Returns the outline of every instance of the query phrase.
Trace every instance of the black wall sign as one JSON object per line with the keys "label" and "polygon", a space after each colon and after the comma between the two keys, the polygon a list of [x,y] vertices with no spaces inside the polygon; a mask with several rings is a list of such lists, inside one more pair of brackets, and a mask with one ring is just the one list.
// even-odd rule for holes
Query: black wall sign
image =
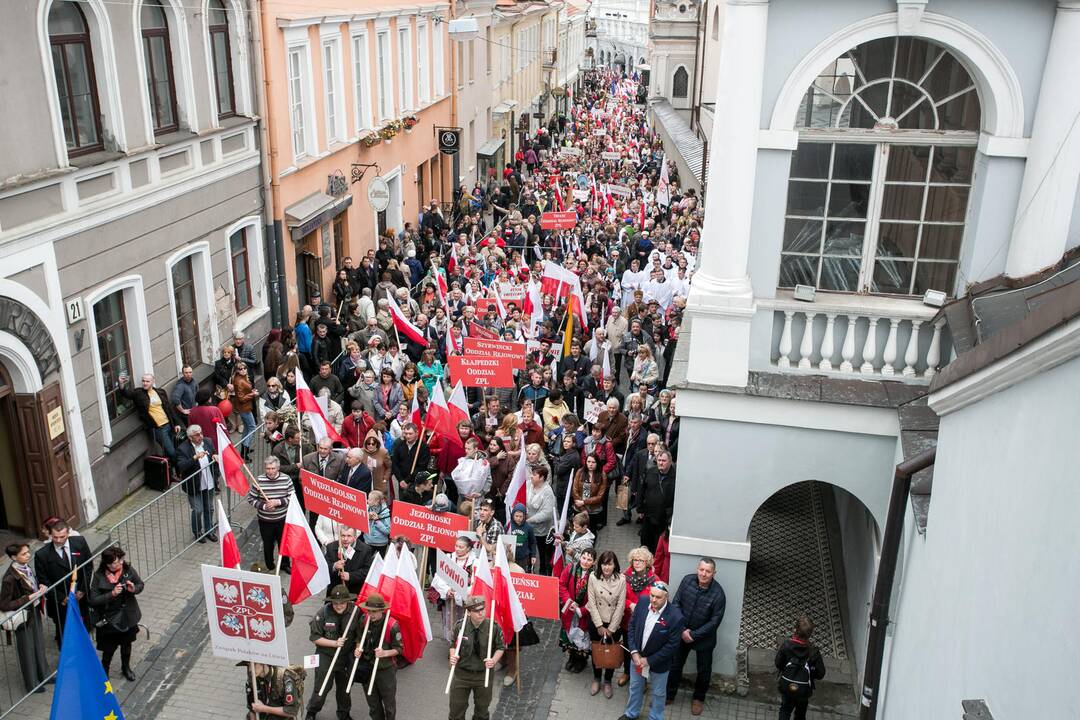
{"label": "black wall sign", "polygon": [[461,143],[461,128],[436,128],[438,135],[440,152],[444,154],[452,155],[459,152]]}

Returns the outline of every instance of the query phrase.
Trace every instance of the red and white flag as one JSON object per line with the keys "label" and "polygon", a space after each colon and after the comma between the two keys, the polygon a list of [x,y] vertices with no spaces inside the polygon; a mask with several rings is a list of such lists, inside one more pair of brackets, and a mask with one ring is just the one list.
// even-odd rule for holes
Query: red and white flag
{"label": "red and white flag", "polygon": [[477,561],[474,563],[472,584],[467,593],[471,596],[479,596],[485,598],[486,602],[490,604],[492,598],[494,597],[495,585],[488,557],[487,552],[480,552]]}
{"label": "red and white flag", "polygon": [[408,662],[414,663],[421,657],[428,642],[432,639],[432,635],[426,605],[415,567],[409,558],[399,557],[397,568],[397,577],[393,596],[390,605],[390,612],[397,621],[403,639],[403,655]]}
{"label": "red and white flag", "polygon": [[583,330],[588,330],[588,324],[584,313],[585,303],[579,278],[574,272],[551,261],[545,261],[541,283],[542,292],[552,295],[555,299],[556,305],[562,296],[573,296],[578,300],[573,305],[573,312]]}
{"label": "red and white flag", "polygon": [[[510,482],[506,492],[506,518],[511,518],[514,505],[520,503],[525,505],[527,496],[528,466],[524,451],[519,456]],[[519,443],[523,442],[523,438],[519,438]]]}
{"label": "red and white flag", "polygon": [[285,522],[280,542],[280,553],[282,557],[287,557],[291,560],[290,583],[288,594],[289,602],[295,605],[310,597],[322,592],[330,583],[330,575],[328,566],[324,556],[295,495],[291,494],[289,500]]}
{"label": "red and white flag", "polygon": [[457,258],[457,245],[456,242],[451,244],[450,251],[450,256],[447,262],[447,270],[450,274],[454,272],[458,263]]}
{"label": "red and white flag", "polygon": [[507,312],[500,295],[497,284],[493,284],[493,294],[496,304],[496,309],[501,320],[505,321],[507,316]]}
{"label": "red and white flag", "polygon": [[645,203],[643,198],[639,204],[639,214],[638,212],[639,228],[641,230],[645,230]]}
{"label": "red and white flag", "polygon": [[495,603],[495,620],[502,630],[504,639],[508,639],[523,627],[528,621],[512,582],[511,574],[504,544],[497,542],[495,565],[493,574]]}
{"label": "red and white flag", "polygon": [[250,486],[244,471],[244,462],[239,453],[230,441],[228,433],[223,424],[217,422],[216,426],[217,438],[217,445],[222,472],[226,485],[235,492],[243,496],[249,494]]}
{"label": "red and white flag", "polygon": [[452,324],[447,329],[445,340],[445,350],[447,358],[456,353],[461,351],[463,344],[458,333]]}
{"label": "red and white flag", "polygon": [[348,445],[337,432],[327,418],[325,413],[307,384],[300,369],[298,367],[295,371],[296,403],[297,410],[305,414],[311,426],[317,443],[328,436],[332,441]]}
{"label": "red and white flag", "polygon": [[529,281],[525,298],[523,304],[523,313],[529,316],[529,320],[528,337],[535,337],[535,328],[540,322],[543,313],[542,308],[542,303],[541,286]]}
{"label": "red and white flag", "polygon": [[222,567],[240,569],[241,563],[241,556],[236,539],[219,497],[215,501]]}
{"label": "red and white flag", "polygon": [[470,420],[468,403],[464,389],[459,379],[453,388],[448,405],[451,421],[455,428],[459,422],[463,420],[467,421]]}
{"label": "red and white flag", "polygon": [[405,335],[414,342],[426,348],[428,341],[422,331],[407,319],[396,302],[392,295],[388,291],[387,298],[393,323],[398,332]]}
{"label": "red and white flag", "polygon": [[397,572],[400,559],[400,553],[396,543],[391,543],[387,550],[376,585],[376,589],[389,604],[397,586]]}
{"label": "red and white flag", "polygon": [[437,378],[430,394],[430,400],[428,404],[428,413],[425,423],[428,429],[434,430],[452,441],[460,444],[459,438],[456,428],[456,421],[452,419],[452,415],[440,380]]}
{"label": "red and white flag", "polygon": [[377,591],[383,568],[383,558],[377,553],[375,553],[363,584],[356,598],[356,605],[359,606],[363,604],[371,593]]}

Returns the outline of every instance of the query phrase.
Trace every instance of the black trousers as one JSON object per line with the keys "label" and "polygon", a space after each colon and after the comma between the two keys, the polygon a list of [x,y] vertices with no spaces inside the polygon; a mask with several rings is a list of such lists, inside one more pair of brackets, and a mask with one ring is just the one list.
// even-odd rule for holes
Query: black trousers
{"label": "black trousers", "polygon": [[794,701],[786,697],[782,697],[782,701],[779,711],[779,720],[791,720],[792,716],[796,720],[806,720],[808,705],[808,699],[798,701]]}
{"label": "black trousers", "polygon": [[693,700],[704,701],[708,690],[711,674],[713,648],[694,650],[692,644],[681,642],[675,653],[672,666],[668,676],[667,691],[667,699],[672,700],[676,697],[686,661],[692,651],[696,654],[697,671],[693,693]]}
{"label": "black trousers", "polygon": [[285,524],[285,519],[275,520],[266,520],[260,517],[258,520],[259,529],[263,547],[265,568],[272,571],[275,567],[276,562],[275,549],[275,545],[279,546]]}
{"label": "black trousers", "polygon": [[[592,665],[594,679],[610,683],[614,674],[614,669],[601,669],[596,667],[595,662]],[[601,640],[601,636],[590,615],[588,623],[589,636],[591,641],[598,642]],[[621,628],[611,636],[611,641],[617,643],[621,643],[623,634]],[[624,652],[624,660],[629,654]]]}
{"label": "black trousers", "polygon": [[661,536],[666,528],[666,524],[658,523],[646,518],[640,529],[640,538],[642,545],[648,548],[651,553],[655,553],[657,544]]}
{"label": "black trousers", "polygon": [[315,680],[306,713],[306,718],[314,718],[323,707],[332,685],[334,687],[338,718],[347,718],[351,709],[351,696],[347,693],[349,676],[352,664],[348,659],[352,657],[352,651],[346,655],[344,649],[335,667],[326,693],[320,696],[319,691],[326,676],[332,655],[319,652],[320,664],[316,669]]}

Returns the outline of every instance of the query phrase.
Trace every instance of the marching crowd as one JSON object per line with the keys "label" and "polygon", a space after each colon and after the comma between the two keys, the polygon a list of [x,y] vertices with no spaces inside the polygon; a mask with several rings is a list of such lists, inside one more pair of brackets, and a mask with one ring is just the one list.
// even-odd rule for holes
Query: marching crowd
{"label": "marching crowd", "polygon": [[[302,502],[301,469],[367,492],[369,530],[362,533],[311,513],[308,517],[331,570],[331,587],[309,630],[322,660],[305,714],[316,718],[328,694],[318,691],[331,671],[339,719],[350,716],[349,663],[327,670],[335,650],[364,660],[357,681],[378,657],[397,668],[401,644],[393,623],[384,637],[364,636],[343,622],[374,559],[407,542],[391,535],[391,506],[398,500],[468,517],[470,531],[459,536],[452,559],[466,569],[512,536],[507,559],[523,571],[559,576],[559,603],[567,672],[593,671],[589,692],[612,699],[615,686],[629,686],[622,718],[641,716],[647,687],[652,698],[647,717],[657,720],[676,697],[687,658],[694,652],[697,670],[690,712],[701,715],[725,599],[712,559],[702,558],[695,571],[669,588],[666,536],[674,507],[679,439],[676,392],[667,386],[700,240],[704,209],[693,189],[684,190],[637,98],[637,78],[597,70],[564,112],[527,138],[500,174],[457,189],[451,203],[430,202],[416,222],[386,232],[358,262],[344,257],[329,298],[313,294],[290,326],[272,330],[259,355],[239,332],[214,365],[212,390],[198,388],[188,368],[169,395],[145,375],[140,388],[124,389],[182,478],[190,504],[193,539],[214,541],[213,500],[220,476],[215,425],[228,422],[241,435],[240,454],[247,461],[258,446],[265,461],[249,499],[257,514],[265,569],[273,569],[289,503]],[[432,578],[426,597],[441,609],[455,672],[448,717],[463,720],[472,694],[474,719],[486,720],[492,691],[476,679],[497,665],[506,666],[505,686],[515,683],[518,651],[536,638],[528,625],[514,640],[485,622],[483,597],[457,597],[426,567]],[[119,647],[126,678],[142,583],[117,548],[82,587],[111,630],[96,632],[105,668]],[[509,387],[451,389],[450,367],[469,339],[512,341],[526,356]],[[304,705],[303,671],[256,666],[248,703],[254,713],[295,717]],[[783,692],[782,717],[805,717],[807,696],[824,669],[811,644],[806,620],[776,659],[781,672],[801,656],[806,667],[787,671],[798,692]],[[21,586],[0,590],[0,609],[19,606],[46,578],[42,556],[63,562],[68,528],[53,525],[52,538],[32,568],[25,546],[8,550]],[[367,697],[372,719],[396,717],[392,669]],[[604,542],[610,523],[636,526],[641,544],[621,559]],[[298,389],[316,396],[329,427],[315,427],[297,407]],[[387,601],[375,592],[362,601],[367,616],[379,621]],[[560,212],[555,228],[542,216]],[[515,480],[521,464],[527,469],[524,483]],[[448,427],[441,412],[456,409]]]}

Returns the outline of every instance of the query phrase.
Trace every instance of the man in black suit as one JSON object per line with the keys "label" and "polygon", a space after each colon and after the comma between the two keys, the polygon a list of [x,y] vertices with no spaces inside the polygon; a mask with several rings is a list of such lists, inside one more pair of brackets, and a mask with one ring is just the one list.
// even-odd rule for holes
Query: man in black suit
{"label": "man in black suit", "polygon": [[362,448],[350,448],[346,454],[345,459],[345,466],[336,479],[342,484],[365,493],[370,493],[372,489],[372,476],[370,470],[364,462],[364,454]]}
{"label": "man in black suit", "polygon": [[649,603],[638,602],[629,623],[627,642],[632,662],[629,696],[624,714],[620,720],[635,720],[639,717],[644,701],[646,680],[642,673],[647,668],[649,672],[648,682],[651,686],[651,706],[650,717],[661,717],[666,700],[668,675],[684,629],[684,619],[680,610],[668,601],[669,592],[667,584],[656,579],[649,589]]}
{"label": "man in black suit", "polygon": [[[394,481],[398,483],[399,492],[409,486],[420,471],[427,472],[431,457],[428,445],[421,440],[416,425],[410,422],[403,425],[403,434],[399,441],[394,443],[391,455],[392,474]],[[418,450],[417,442],[421,443]]]}
{"label": "man in black suit", "polygon": [[[70,528],[65,521],[61,520],[54,523],[49,531],[50,542],[36,551],[34,571],[38,582],[48,587],[62,580],[69,580],[73,570],[77,568],[76,595],[84,624],[89,630],[89,605],[86,597],[90,582],[92,568],[89,562],[92,554],[86,540],[80,536],[70,536]],[[68,599],[69,583],[54,588],[46,597],[46,612],[56,625],[55,638],[58,648],[61,643]]]}
{"label": "man in black suit", "polygon": [[202,544],[208,539],[212,542],[217,542],[218,538],[214,532],[214,492],[218,489],[219,467],[213,445],[204,436],[202,428],[197,423],[187,427],[187,438],[177,449],[177,465],[180,475],[183,479],[183,489],[186,493],[191,511],[191,530],[196,541]]}
{"label": "man in black suit", "polygon": [[345,584],[351,593],[359,593],[369,570],[374,553],[373,549],[363,542],[357,540],[355,529],[340,524],[337,540],[328,544],[325,553],[325,558],[332,575],[332,582],[327,588],[327,598],[331,588],[340,583]]}

